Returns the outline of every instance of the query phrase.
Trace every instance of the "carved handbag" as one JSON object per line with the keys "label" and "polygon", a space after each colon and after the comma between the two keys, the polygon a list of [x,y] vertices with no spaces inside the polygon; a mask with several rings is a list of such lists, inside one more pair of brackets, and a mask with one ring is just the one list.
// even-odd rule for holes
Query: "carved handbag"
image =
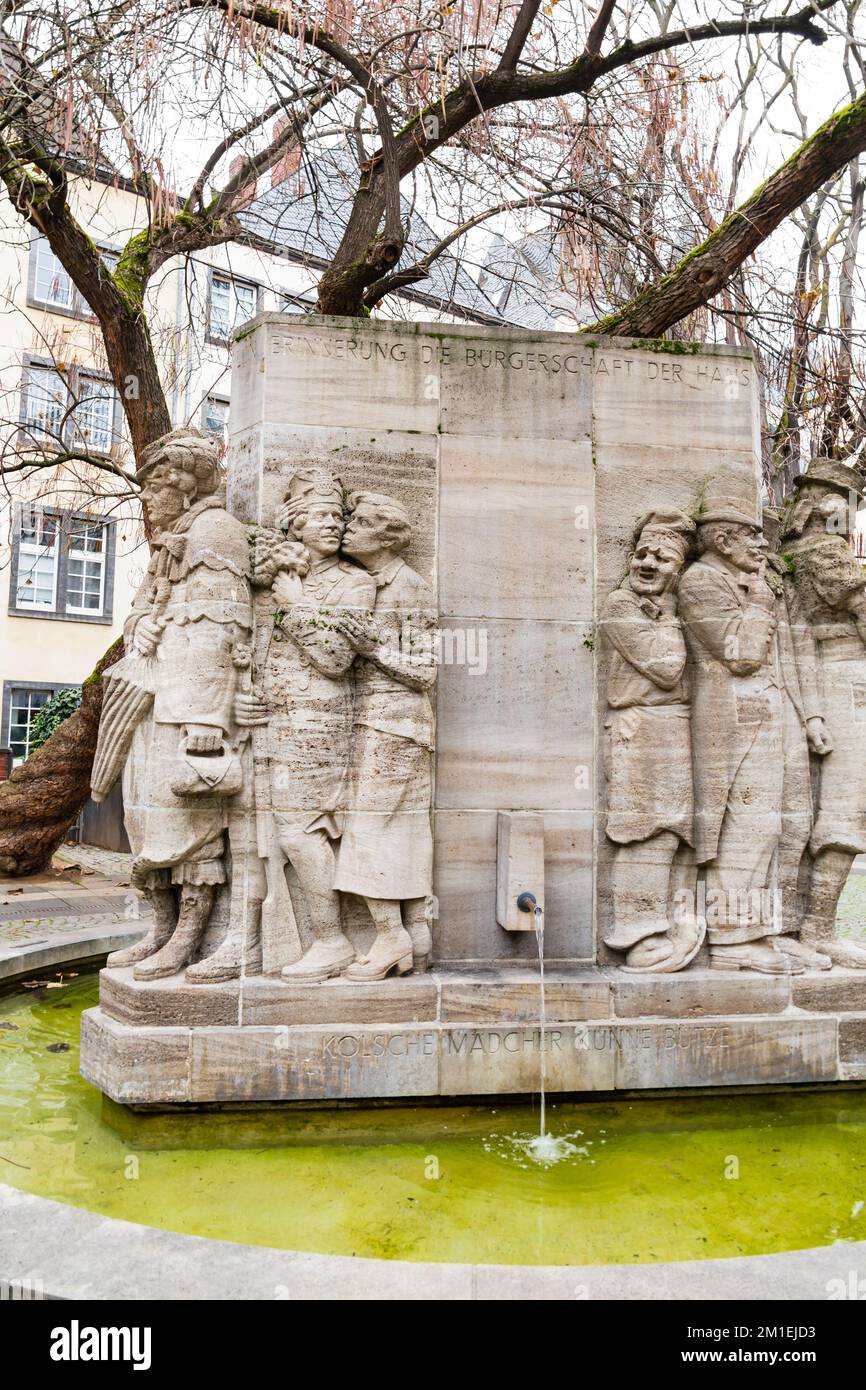
{"label": "carved handbag", "polygon": [[241,790],[243,774],[239,755],[231,749],[224,749],[219,755],[200,755],[190,753],[184,749],[181,755],[180,766],[170,785],[173,793],[178,796],[207,796],[228,797],[236,794]]}

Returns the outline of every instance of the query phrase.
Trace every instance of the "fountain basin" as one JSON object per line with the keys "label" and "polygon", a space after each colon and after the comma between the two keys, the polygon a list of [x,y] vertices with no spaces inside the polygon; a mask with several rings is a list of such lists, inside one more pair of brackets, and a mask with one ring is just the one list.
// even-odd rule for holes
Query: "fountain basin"
{"label": "fountain basin", "polygon": [[468,1265],[605,1266],[733,1258],[858,1242],[866,1233],[866,1092],[855,1086],[820,1092],[599,1099],[551,1103],[548,1128],[569,1149],[559,1162],[537,1162],[525,1144],[537,1134],[537,1115],[530,1106],[492,1104],[411,1108],[190,1110],[136,1114],[105,1099],[77,1073],[78,1016],[96,998],[96,976],[82,975],[57,989],[18,990],[0,1003],[0,1056],[0,1154],[3,1180],[13,1189],[127,1223],[226,1242],[332,1256]]}

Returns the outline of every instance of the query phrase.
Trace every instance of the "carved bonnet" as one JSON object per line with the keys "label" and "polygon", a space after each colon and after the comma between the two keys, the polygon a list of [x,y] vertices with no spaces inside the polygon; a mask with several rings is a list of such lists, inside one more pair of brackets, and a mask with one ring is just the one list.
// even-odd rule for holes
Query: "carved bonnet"
{"label": "carved bonnet", "polygon": [[216,492],[222,483],[218,449],[213,439],[201,431],[188,426],[169,431],[144,449],[137,471],[138,479],[144,487],[156,468],[165,464],[176,476],[173,481],[187,499],[193,494],[198,497]]}

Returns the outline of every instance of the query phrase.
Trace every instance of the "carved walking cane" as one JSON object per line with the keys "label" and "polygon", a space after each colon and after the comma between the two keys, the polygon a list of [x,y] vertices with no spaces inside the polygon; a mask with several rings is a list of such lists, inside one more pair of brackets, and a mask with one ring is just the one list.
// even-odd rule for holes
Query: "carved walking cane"
{"label": "carved walking cane", "polygon": [[[261,908],[262,969],[264,974],[279,974],[284,966],[296,962],[304,952],[286,877],[286,861],[279,846],[273,814],[271,776],[272,758],[269,723],[251,727],[257,850],[265,866],[267,893]],[[274,562],[274,549],[284,541],[281,535],[261,532],[256,535],[253,568],[254,582],[270,584],[278,571]],[[254,664],[257,673],[264,669],[275,619],[271,614],[262,615],[260,603],[255,605]],[[261,697],[253,682],[251,668],[247,677],[248,693]],[[294,576],[300,589],[300,581],[295,572]]]}

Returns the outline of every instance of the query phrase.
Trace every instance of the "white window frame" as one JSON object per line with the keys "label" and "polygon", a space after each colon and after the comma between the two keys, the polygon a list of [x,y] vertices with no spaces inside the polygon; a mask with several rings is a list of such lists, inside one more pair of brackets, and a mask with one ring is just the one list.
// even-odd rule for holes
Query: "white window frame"
{"label": "white window frame", "polygon": [[[68,313],[75,313],[78,292],[70,274],[55,255],[46,237],[39,235],[35,238],[34,249],[35,260],[33,286],[33,297],[35,302],[50,309],[59,309]],[[68,299],[64,300],[57,299],[53,294],[42,295],[39,290],[40,263],[44,265],[46,261],[51,272],[49,279],[49,289],[56,279],[64,280],[68,289]]]}
{"label": "white window frame", "polygon": [[[261,286],[255,282],[212,267],[210,271],[207,311],[207,337],[211,342],[228,343],[236,329],[251,320],[258,311],[261,290]],[[223,283],[228,287],[229,297],[229,317],[226,329],[216,326],[214,320],[214,287],[217,281]],[[239,318],[238,286],[253,292],[253,310],[248,317]]]}
{"label": "white window frame", "polygon": [[[31,242],[27,298],[28,304],[47,312],[75,318],[93,320],[95,316],[69,273],[55,255],[47,239],[37,232]],[[119,248],[103,242],[96,242],[97,248],[107,269],[113,272],[121,253]],[[50,294],[50,288],[54,278],[64,278],[69,288],[69,300],[61,300]],[[49,294],[44,297],[39,291],[40,265],[49,275]]]}
{"label": "white window frame", "polygon": [[[15,708],[15,694],[26,694],[28,698],[27,712],[29,716],[26,727],[25,748],[23,755],[17,754],[13,755],[13,766],[19,766],[26,760],[30,753],[30,737],[33,720],[36,712],[46,704],[56,691],[48,691],[23,684],[19,686],[13,686],[10,693],[8,742],[11,750],[12,746],[13,715]],[[28,700],[34,694],[45,695],[45,699],[35,710]]]}
{"label": "white window frame", "polygon": [[[74,390],[70,390],[68,431],[69,439],[73,446],[81,440],[84,451],[109,457],[117,442],[115,427],[118,403],[118,394],[113,382],[94,372],[89,372],[85,369],[79,369],[76,375]],[[107,448],[94,447],[85,437],[81,422],[86,402],[95,399],[107,400],[108,418],[105,432],[107,439]],[[91,385],[106,388],[104,393],[94,393],[89,396],[82,395],[82,385]]]}
{"label": "white window frame", "polygon": [[[230,402],[228,398],[213,392],[209,392],[205,399],[202,412],[202,428],[210,437],[223,443],[227,443],[228,433],[228,414]],[[223,407],[224,413],[221,432],[212,431],[208,425],[208,411],[211,404]]]}
{"label": "white window frame", "polygon": [[[23,429],[35,439],[41,438],[60,446],[68,426],[67,412],[70,404],[69,384],[66,376],[55,367],[37,362],[28,362],[25,367],[22,421]],[[55,431],[44,428],[35,417],[34,410],[35,400],[34,387],[35,383],[51,379],[57,382],[61,389],[58,401],[60,428]]]}
{"label": "white window frame", "polygon": [[[56,613],[59,569],[60,565],[60,517],[53,513],[43,513],[37,510],[37,537],[41,534],[42,526],[46,518],[52,522],[54,529],[54,542],[51,548],[53,564],[52,597],[50,606],[21,597],[22,587],[22,560],[26,564],[27,557],[33,556],[36,562],[44,557],[47,547],[39,541],[25,541],[19,529],[18,552],[18,561],[15,590],[15,607],[29,612],[51,614]],[[20,516],[16,523],[19,527],[23,525]]]}
{"label": "white window frame", "polygon": [[[113,457],[116,448],[122,444],[123,438],[119,425],[120,396],[112,380],[97,368],[84,366],[74,368],[69,375],[50,363],[30,359],[25,361],[21,397],[21,415],[19,427],[24,439],[22,447],[36,449],[40,447],[60,449],[76,449],[103,457]],[[106,429],[107,448],[94,447],[84,435],[83,428],[88,397],[82,395],[81,386],[90,383],[105,387],[105,394],[100,397],[108,401],[108,419]],[[58,383],[62,393],[57,405],[63,428],[52,434],[34,416],[34,384],[48,380]]]}
{"label": "white window frame", "polygon": [[[64,612],[96,618],[104,616],[108,536],[106,523],[72,517],[68,523],[71,531],[77,526],[84,526],[90,529],[99,529],[102,534],[102,547],[98,553],[90,552],[85,549],[77,550],[70,539],[66,555],[66,585],[64,597]],[[73,560],[82,560],[84,567],[82,578],[82,598],[85,598],[86,564],[99,563],[100,580],[98,609],[74,604],[70,599],[70,585],[69,562]]]}

